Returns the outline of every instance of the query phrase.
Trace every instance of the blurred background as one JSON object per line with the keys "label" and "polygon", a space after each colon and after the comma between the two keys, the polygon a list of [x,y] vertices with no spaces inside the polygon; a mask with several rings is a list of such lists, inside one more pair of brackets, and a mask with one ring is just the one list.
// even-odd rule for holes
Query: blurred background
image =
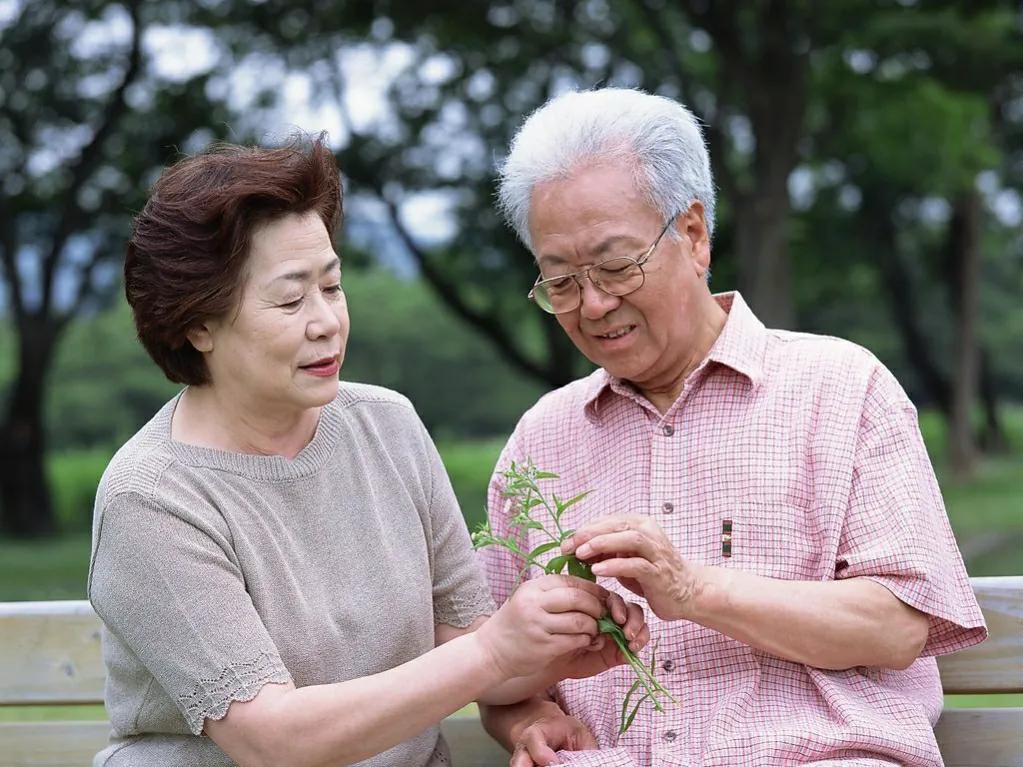
{"label": "blurred background", "polygon": [[163,166],[218,139],[244,143],[280,141],[296,130],[327,131],[347,185],[343,256],[353,335],[341,378],[390,386],[410,396],[438,442],[470,525],[482,518],[485,487],[504,438],[537,396],[590,370],[554,322],[524,300],[535,274],[530,257],[494,214],[494,170],[522,118],[552,95],[573,88],[632,85],[685,101],[704,123],[720,193],[719,224],[713,247],[713,289],[740,289],[768,325],[847,337],[867,347],[895,372],[915,403],[970,574],[1023,574],[1023,20],[1018,2],[858,1],[509,0],[505,2],[216,0],[104,1],[0,0],[0,600],[84,598],[93,494],[112,453],[175,392],[138,345],[123,295],[120,266],[131,219]]}

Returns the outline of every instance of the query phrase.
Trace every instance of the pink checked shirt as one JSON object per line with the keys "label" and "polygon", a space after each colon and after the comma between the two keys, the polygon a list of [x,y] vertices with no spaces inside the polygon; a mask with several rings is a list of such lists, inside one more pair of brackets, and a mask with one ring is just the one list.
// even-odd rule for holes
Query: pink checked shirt
{"label": "pink checked shirt", "polygon": [[[591,488],[592,496],[566,512],[566,528],[617,513],[648,514],[660,524],[685,559],[781,579],[825,581],[853,577],[870,577],[930,617],[929,636],[921,658],[904,671],[858,668],[831,672],[777,658],[694,623],[661,621],[646,611],[657,653],[657,676],[682,704],[659,714],[645,707],[625,735],[617,737],[620,704],[635,677],[625,666],[594,678],[561,682],[556,691],[560,705],[591,728],[602,750],[560,753],[565,763],[606,767],[753,765],[941,765],[932,729],[943,704],[935,657],[983,641],[987,630],[969,583],[919,431],[915,408],[889,371],[864,349],[839,339],[765,329],[737,293],[715,296],[730,317],[706,360],[690,375],[679,398],[664,416],[627,384],[601,370],[543,397],[521,420],[501,456],[498,468],[527,459],[562,476],[546,486],[563,498]],[[517,582],[522,563],[504,550],[492,546],[480,552],[497,602],[504,602]],[[507,535],[509,510],[498,476],[489,488],[490,523],[497,534]],[[722,521],[732,520],[731,556],[723,555]],[[600,582],[643,604],[612,579]]]}

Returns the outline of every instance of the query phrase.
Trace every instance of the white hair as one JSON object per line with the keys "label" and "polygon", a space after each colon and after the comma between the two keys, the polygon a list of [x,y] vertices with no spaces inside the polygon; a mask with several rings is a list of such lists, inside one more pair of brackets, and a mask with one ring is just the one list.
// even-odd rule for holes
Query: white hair
{"label": "white hair", "polygon": [[634,89],[606,88],[598,90],[571,92],[553,98],[530,115],[513,138],[508,157],[501,168],[498,192],[500,210],[523,243],[533,252],[529,228],[529,204],[535,185],[568,175],[583,164],[621,159],[633,163],[638,187],[665,221],[699,201],[703,204],[708,233],[713,234],[715,193],[708,154],[698,122],[688,108],[673,100]]}

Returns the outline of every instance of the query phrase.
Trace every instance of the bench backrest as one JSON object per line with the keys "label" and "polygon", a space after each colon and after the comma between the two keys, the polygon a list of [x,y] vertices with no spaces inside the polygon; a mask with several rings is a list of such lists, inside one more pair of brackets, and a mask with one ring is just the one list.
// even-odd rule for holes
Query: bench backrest
{"label": "bench backrest", "polygon": [[[104,674],[100,650],[100,622],[86,601],[0,603],[0,706],[102,703]],[[973,578],[972,583],[989,625],[989,641],[957,654],[938,659],[945,693],[1023,693],[1023,577]],[[948,767],[1023,767],[1023,708],[946,709],[935,731]],[[104,722],[16,722],[0,724],[0,762],[11,767],[85,765],[106,742],[110,727]],[[484,734],[476,719],[450,717],[443,725],[458,767],[480,767],[507,764],[507,755]]]}

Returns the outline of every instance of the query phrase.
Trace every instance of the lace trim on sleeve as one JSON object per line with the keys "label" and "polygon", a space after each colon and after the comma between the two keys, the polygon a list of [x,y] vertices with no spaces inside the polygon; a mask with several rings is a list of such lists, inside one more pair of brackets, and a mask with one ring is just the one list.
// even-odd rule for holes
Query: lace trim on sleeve
{"label": "lace trim on sleeve", "polygon": [[263,652],[248,662],[236,663],[224,668],[216,679],[199,679],[191,693],[179,696],[178,704],[184,713],[188,725],[194,736],[202,733],[205,719],[220,720],[226,715],[232,701],[251,701],[266,683],[286,683],[291,681],[292,677],[277,654]]}
{"label": "lace trim on sleeve", "polygon": [[472,589],[435,601],[434,608],[434,623],[439,624],[445,624],[460,628],[464,628],[473,622],[478,616],[493,614],[497,608],[489,590],[481,583],[477,583]]}

